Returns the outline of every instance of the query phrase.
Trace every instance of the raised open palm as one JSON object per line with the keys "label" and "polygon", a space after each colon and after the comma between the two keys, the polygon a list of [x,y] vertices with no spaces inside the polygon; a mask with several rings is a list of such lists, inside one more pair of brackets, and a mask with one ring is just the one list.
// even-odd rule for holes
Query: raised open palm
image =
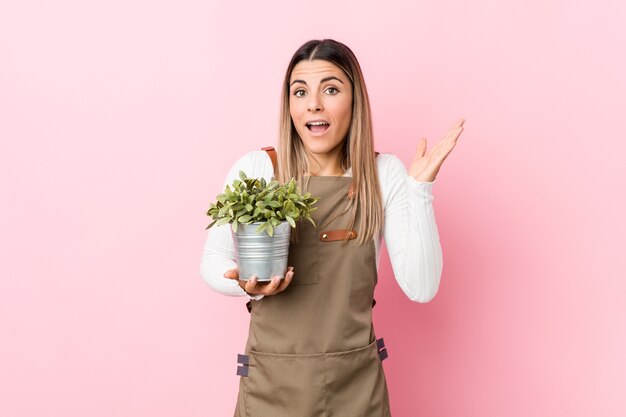
{"label": "raised open palm", "polygon": [[431,182],[435,180],[436,176],[440,169],[443,162],[455,146],[458,138],[463,130],[464,119],[460,119],[453,125],[444,138],[429,150],[427,152],[427,142],[426,138],[421,138],[418,143],[417,150],[410,167],[409,166],[408,174],[414,177],[417,181],[424,182]]}

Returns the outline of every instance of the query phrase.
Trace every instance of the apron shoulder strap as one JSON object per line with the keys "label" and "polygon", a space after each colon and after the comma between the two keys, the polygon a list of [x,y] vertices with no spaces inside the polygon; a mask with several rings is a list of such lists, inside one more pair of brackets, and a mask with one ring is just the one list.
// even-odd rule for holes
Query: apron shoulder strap
{"label": "apron shoulder strap", "polygon": [[274,147],[268,146],[270,147],[263,147],[262,150],[266,151],[268,154],[271,160],[273,168],[274,176],[276,179],[277,175],[277,153]]}

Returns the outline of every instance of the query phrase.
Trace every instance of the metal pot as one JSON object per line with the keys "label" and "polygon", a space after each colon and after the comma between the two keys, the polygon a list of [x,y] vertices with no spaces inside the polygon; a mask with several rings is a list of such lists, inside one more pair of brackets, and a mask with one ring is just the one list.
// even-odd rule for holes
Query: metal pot
{"label": "metal pot", "polygon": [[273,229],[273,236],[269,236],[265,231],[259,234],[255,231],[262,223],[239,224],[236,232],[231,231],[233,238],[237,264],[239,268],[239,276],[241,280],[248,280],[253,274],[257,276],[257,281],[269,281],[274,275],[278,275],[282,280],[285,276],[287,269],[291,227],[287,221],[283,221]]}

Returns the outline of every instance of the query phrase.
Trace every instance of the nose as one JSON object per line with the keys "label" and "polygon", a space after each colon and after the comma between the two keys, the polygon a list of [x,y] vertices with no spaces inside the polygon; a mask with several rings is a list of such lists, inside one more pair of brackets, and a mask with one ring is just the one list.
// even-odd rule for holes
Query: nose
{"label": "nose", "polygon": [[308,110],[313,112],[322,110],[322,106],[321,101],[317,95],[315,94],[309,94]]}

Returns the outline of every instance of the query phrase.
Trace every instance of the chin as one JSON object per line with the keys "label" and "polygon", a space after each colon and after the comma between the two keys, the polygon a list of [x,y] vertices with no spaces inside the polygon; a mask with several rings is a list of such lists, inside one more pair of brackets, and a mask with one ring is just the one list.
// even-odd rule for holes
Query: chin
{"label": "chin", "polygon": [[338,143],[333,145],[329,145],[328,142],[318,139],[318,141],[316,144],[315,140],[303,141],[305,148],[310,152],[314,154],[324,154],[330,152],[342,144]]}

